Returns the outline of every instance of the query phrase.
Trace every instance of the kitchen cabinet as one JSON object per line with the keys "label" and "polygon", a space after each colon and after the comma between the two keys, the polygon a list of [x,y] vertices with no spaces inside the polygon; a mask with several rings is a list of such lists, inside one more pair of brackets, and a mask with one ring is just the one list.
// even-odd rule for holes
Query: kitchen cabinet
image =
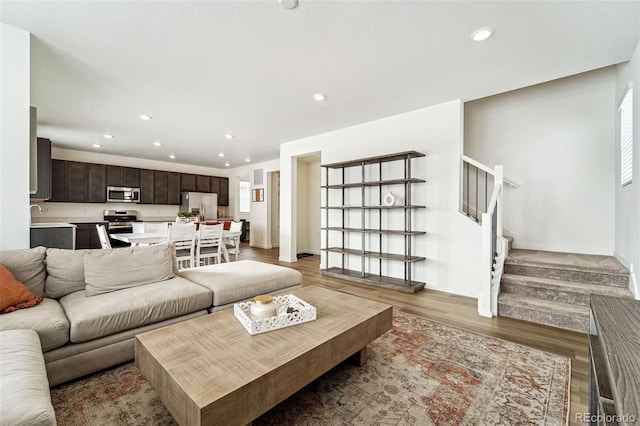
{"label": "kitchen cabinet", "polygon": [[104,225],[108,233],[108,222],[104,221],[97,222],[93,222],[89,223],[85,222],[73,224],[76,225],[76,232],[75,249],[100,249],[101,247],[99,237],[97,232],[96,225]]}
{"label": "kitchen cabinet", "polygon": [[218,206],[228,206],[228,178],[154,170],[99,164],[60,160],[51,160],[50,195],[48,201],[63,202],[81,202],[106,203],[106,186],[115,186],[140,188],[140,204],[156,204],[181,205],[181,192],[188,191],[193,192],[218,193]]}
{"label": "kitchen cabinet", "polygon": [[196,175],[196,191],[199,192],[211,192],[210,180],[210,176]]}
{"label": "kitchen cabinet", "polygon": [[167,204],[174,205],[181,205],[181,192],[180,188],[181,182],[181,174],[174,172],[168,172],[167,189]]}
{"label": "kitchen cabinet", "polygon": [[124,167],[124,186],[129,187],[136,188],[140,186],[140,168]]}
{"label": "kitchen cabinet", "polygon": [[220,177],[218,187],[218,206],[229,206],[229,179],[225,177]]}
{"label": "kitchen cabinet", "polygon": [[86,198],[88,182],[88,164],[74,161],[67,161],[67,201],[72,202],[86,202]]}
{"label": "kitchen cabinet", "polygon": [[154,204],[168,204],[167,189],[168,191],[168,172],[164,171],[159,171],[155,170],[154,173]]}
{"label": "kitchen cabinet", "polygon": [[119,166],[109,165],[107,166],[107,178],[106,185],[110,186],[129,187],[136,188],[140,186],[140,169],[136,168]]}
{"label": "kitchen cabinet", "polygon": [[76,228],[73,224],[65,223],[43,223],[39,224],[33,224],[30,228],[30,248],[41,246],[50,248],[75,249],[75,242]]}
{"label": "kitchen cabinet", "polygon": [[107,168],[105,165],[99,164],[88,164],[88,191],[86,201],[93,203],[102,203],[106,202],[106,190]]}
{"label": "kitchen cabinet", "polygon": [[37,138],[37,192],[29,195],[31,199],[40,200],[46,200],[52,197],[51,191],[52,173],[51,169],[52,165],[51,152],[51,140],[44,138]]}
{"label": "kitchen cabinet", "polygon": [[154,170],[144,169],[140,169],[140,204],[153,204],[154,202],[155,183]]}
{"label": "kitchen cabinet", "polygon": [[182,173],[181,176],[181,191],[195,191],[196,189],[196,176],[193,174],[188,174]]}
{"label": "kitchen cabinet", "polygon": [[47,201],[58,202],[67,202],[67,162],[63,160],[51,160],[51,198]]}
{"label": "kitchen cabinet", "polygon": [[122,187],[126,185],[124,185],[124,167],[120,166],[109,165],[107,168],[107,180],[106,182],[107,186],[118,186]]}

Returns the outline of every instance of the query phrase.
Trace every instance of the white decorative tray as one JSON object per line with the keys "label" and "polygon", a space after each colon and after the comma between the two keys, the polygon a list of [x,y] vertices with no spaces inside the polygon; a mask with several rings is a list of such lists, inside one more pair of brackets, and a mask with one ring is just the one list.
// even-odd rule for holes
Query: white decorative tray
{"label": "white decorative tray", "polygon": [[[251,315],[251,305],[255,302],[242,302],[234,304],[234,315],[244,327],[251,335],[255,335],[315,320],[316,318],[316,308],[294,295],[289,294],[273,297],[273,302],[277,307],[277,312],[285,311],[278,315],[262,319],[253,319]],[[293,312],[287,313],[287,308],[293,309]]]}

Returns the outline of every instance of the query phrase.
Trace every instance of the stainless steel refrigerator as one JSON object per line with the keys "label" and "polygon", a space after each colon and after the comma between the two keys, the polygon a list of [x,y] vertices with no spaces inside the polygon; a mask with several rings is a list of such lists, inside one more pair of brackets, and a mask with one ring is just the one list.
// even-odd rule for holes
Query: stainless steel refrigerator
{"label": "stainless steel refrigerator", "polygon": [[194,213],[200,213],[200,221],[213,221],[217,220],[217,193],[182,192],[180,211],[186,211]]}

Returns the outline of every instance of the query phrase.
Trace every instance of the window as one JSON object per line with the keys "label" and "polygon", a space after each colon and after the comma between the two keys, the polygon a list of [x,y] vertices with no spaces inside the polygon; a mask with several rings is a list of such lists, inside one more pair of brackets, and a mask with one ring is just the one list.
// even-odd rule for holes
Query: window
{"label": "window", "polygon": [[629,88],[619,108],[620,113],[621,137],[620,145],[621,163],[621,186],[624,186],[632,182],[633,168],[633,88]]}
{"label": "window", "polygon": [[250,181],[240,181],[239,194],[239,211],[242,213],[249,213],[250,211],[251,198]]}

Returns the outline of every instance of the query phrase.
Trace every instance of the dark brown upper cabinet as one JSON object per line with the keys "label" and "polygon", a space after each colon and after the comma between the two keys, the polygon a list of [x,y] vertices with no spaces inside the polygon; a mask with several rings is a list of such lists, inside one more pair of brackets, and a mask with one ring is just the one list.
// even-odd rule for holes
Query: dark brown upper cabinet
{"label": "dark brown upper cabinet", "polygon": [[124,186],[134,188],[140,187],[140,168],[124,167]]}
{"label": "dark brown upper cabinet", "polygon": [[196,189],[196,176],[193,174],[186,174],[182,173],[181,176],[181,191],[195,191]]}
{"label": "dark brown upper cabinet", "polygon": [[140,204],[154,204],[154,186],[155,181],[154,174],[154,170],[142,169],[140,171]]}
{"label": "dark brown upper cabinet", "polygon": [[52,173],[51,169],[52,165],[51,152],[51,142],[49,139],[41,138],[37,138],[37,192],[33,194],[30,194],[30,198],[35,199],[41,199],[48,200],[52,195],[51,185],[52,181]]}
{"label": "dark brown upper cabinet", "polygon": [[211,191],[210,182],[210,176],[196,175],[196,191],[199,192],[213,192]]}
{"label": "dark brown upper cabinet", "polygon": [[88,202],[98,203],[102,203],[106,202],[106,188],[107,170],[107,166],[100,164],[88,164]]}
{"label": "dark brown upper cabinet", "polygon": [[229,206],[229,179],[226,177],[220,177],[218,183],[218,206]]}
{"label": "dark brown upper cabinet", "polygon": [[72,202],[87,202],[88,175],[88,163],[77,162],[73,161],[67,161],[67,201]]}
{"label": "dark brown upper cabinet", "polygon": [[168,188],[168,172],[164,171],[160,171],[156,170],[154,173],[154,204],[168,204],[168,196],[167,192]]}
{"label": "dark brown upper cabinet", "polygon": [[167,195],[167,203],[171,205],[181,205],[181,174],[174,172],[168,172]]}
{"label": "dark brown upper cabinet", "polygon": [[68,197],[67,196],[67,161],[53,159],[51,162],[51,198],[47,201],[58,202],[66,202]]}
{"label": "dark brown upper cabinet", "polygon": [[120,166],[109,165],[107,168],[107,180],[106,182],[107,186],[114,186],[121,187],[125,186],[124,181],[124,167]]}

